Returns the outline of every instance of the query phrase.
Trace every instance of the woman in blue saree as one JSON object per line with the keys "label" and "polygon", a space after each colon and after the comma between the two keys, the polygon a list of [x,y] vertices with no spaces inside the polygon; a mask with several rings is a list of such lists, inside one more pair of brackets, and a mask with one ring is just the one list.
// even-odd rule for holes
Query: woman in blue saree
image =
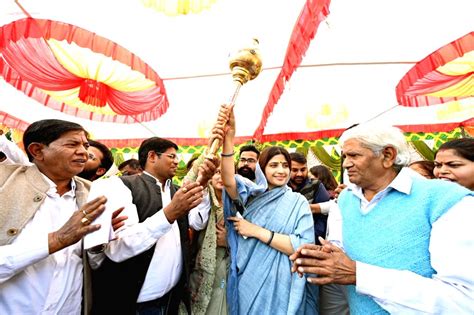
{"label": "woman in blue saree", "polygon": [[253,182],[235,173],[233,154],[235,131],[234,109],[223,106],[219,114],[220,125],[225,133],[222,152],[221,172],[225,190],[224,197],[224,213],[227,220],[228,240],[231,252],[231,265],[228,278],[228,305],[231,314],[317,314],[315,287],[307,284],[306,279],[291,273],[291,263],[288,257],[303,243],[314,243],[313,221],[308,202],[302,195],[292,192],[287,183],[289,179],[291,160],[288,152],[282,147],[268,147],[261,153],[256,171],[256,180]]}

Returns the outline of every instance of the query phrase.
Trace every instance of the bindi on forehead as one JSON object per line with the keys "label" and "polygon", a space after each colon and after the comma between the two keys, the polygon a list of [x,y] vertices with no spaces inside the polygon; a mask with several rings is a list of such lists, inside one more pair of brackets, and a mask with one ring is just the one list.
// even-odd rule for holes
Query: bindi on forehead
{"label": "bindi on forehead", "polygon": [[283,165],[288,166],[289,164],[286,159],[282,159],[278,158],[276,159],[272,159],[267,163],[273,165],[279,164]]}

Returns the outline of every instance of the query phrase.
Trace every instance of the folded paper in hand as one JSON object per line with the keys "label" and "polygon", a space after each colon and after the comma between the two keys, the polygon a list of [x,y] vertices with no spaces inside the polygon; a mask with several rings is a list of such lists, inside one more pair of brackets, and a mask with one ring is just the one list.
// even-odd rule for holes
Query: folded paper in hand
{"label": "folded paper in hand", "polygon": [[105,211],[90,224],[100,224],[101,228],[98,230],[88,234],[84,238],[84,249],[88,249],[98,245],[105,244],[116,237],[111,222],[113,212],[121,207],[117,198],[111,198],[111,194],[116,186],[117,185],[121,185],[121,181],[117,176],[104,179],[100,179],[93,182],[88,197],[88,202],[102,195],[108,198],[105,207]]}

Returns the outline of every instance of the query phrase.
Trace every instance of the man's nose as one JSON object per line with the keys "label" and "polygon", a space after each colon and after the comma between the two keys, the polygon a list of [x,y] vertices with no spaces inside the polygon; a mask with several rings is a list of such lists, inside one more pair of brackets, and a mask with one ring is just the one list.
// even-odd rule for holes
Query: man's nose
{"label": "man's nose", "polygon": [[77,148],[79,149],[77,150],[79,154],[83,154],[87,155],[88,159],[89,157],[89,153],[86,146],[85,145],[81,145]]}
{"label": "man's nose", "polygon": [[342,167],[347,167],[347,166],[349,163],[350,162],[346,159],[342,160]]}
{"label": "man's nose", "polygon": [[343,168],[347,168],[351,166],[352,166],[352,162],[348,159],[346,159],[348,158],[344,159],[342,164]]}

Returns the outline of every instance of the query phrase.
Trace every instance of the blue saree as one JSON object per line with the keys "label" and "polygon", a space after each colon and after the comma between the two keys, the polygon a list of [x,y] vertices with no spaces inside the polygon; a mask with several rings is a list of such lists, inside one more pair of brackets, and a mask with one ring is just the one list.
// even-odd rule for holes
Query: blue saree
{"label": "blue saree", "polygon": [[[299,278],[297,274],[291,274],[291,264],[287,255],[265,244],[254,238],[245,239],[236,233],[231,222],[226,220],[231,257],[230,273],[228,277],[228,286],[227,297],[230,314],[317,314],[316,299],[317,287],[308,285],[305,277]],[[267,183],[262,171],[257,165],[256,176],[256,184],[236,174],[237,189],[240,199],[232,201],[224,192],[224,213],[226,218],[236,214],[236,204],[240,203],[246,208],[242,216],[248,221],[277,233],[289,235],[294,250],[304,243],[314,243],[314,232],[312,216],[308,203],[302,195],[295,193],[286,185],[267,191]]]}

